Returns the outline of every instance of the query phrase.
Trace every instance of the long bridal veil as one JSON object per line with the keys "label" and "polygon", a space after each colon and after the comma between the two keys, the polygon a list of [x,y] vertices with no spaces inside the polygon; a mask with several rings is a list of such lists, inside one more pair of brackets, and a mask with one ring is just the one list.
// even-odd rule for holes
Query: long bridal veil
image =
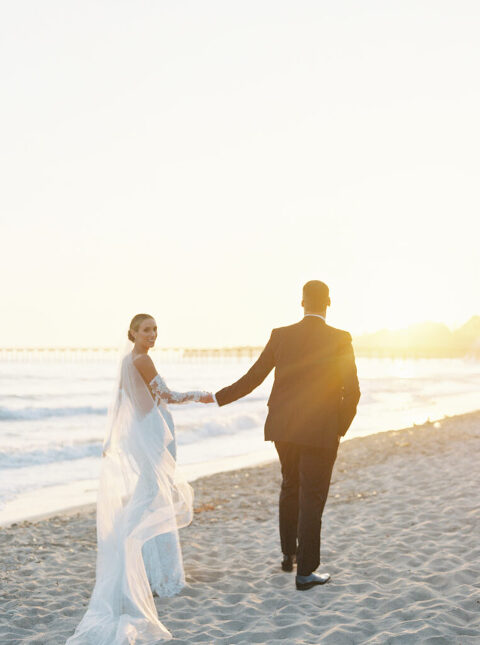
{"label": "long bridal veil", "polygon": [[142,555],[142,546],[154,537],[168,533],[176,534],[177,529],[190,523],[192,518],[193,492],[189,484],[178,479],[174,459],[167,447],[174,438],[134,364],[129,352],[123,358],[104,447],[97,503],[97,536],[98,546],[95,585],[87,611],[72,637],[67,640],[67,645],[148,645],[173,638],[158,617]]}

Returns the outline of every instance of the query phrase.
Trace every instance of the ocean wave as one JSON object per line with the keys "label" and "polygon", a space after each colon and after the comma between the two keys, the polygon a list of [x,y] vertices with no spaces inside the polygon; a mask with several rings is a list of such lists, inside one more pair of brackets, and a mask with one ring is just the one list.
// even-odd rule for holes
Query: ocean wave
{"label": "ocean wave", "polygon": [[16,409],[0,407],[0,421],[40,420],[55,417],[73,417],[87,415],[96,415],[105,416],[107,413],[107,407],[82,406],[78,407],[70,406],[66,407],[49,408],[47,407],[28,407]]}
{"label": "ocean wave", "polygon": [[93,457],[101,457],[102,442],[94,442],[64,446],[53,446],[26,451],[0,452],[0,468],[9,469],[13,469],[29,467],[64,461],[70,461]]}
{"label": "ocean wave", "polygon": [[[37,447],[31,450],[0,451],[0,468],[7,468],[11,469],[29,467],[64,461],[73,461],[93,457],[100,457],[102,441],[91,440],[65,445],[54,445],[50,444],[43,447]],[[222,422],[209,421],[199,426],[188,425],[176,428],[177,445],[186,445],[194,443],[201,443],[208,439],[225,435],[233,435],[243,431],[252,429],[264,425],[260,415],[241,415],[230,417]]]}
{"label": "ocean wave", "polygon": [[199,426],[189,426],[185,427],[179,426],[176,429],[177,445],[185,445],[218,436],[235,434],[244,430],[250,430],[259,427],[263,429],[264,421],[264,415],[260,414],[245,414],[230,417],[219,421],[208,421]]}

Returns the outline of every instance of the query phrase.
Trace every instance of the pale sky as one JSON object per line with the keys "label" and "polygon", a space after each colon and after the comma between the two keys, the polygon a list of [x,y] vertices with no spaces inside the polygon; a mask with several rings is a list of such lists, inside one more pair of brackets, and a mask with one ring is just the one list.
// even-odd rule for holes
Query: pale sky
{"label": "pale sky", "polygon": [[479,261],[480,93],[480,6],[478,2],[331,0],[153,1],[17,0],[0,4],[1,99],[0,112],[1,317],[0,346],[116,346],[135,312],[153,313],[159,326],[159,345],[220,346],[267,342],[271,328],[300,319],[301,285],[309,279],[323,279],[331,288],[330,322],[355,334],[432,319],[455,327],[480,312]]}

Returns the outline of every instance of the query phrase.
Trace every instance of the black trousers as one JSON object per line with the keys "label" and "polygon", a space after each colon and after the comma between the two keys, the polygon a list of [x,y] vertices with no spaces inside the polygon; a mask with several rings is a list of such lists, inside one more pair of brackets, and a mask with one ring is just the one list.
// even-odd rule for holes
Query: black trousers
{"label": "black trousers", "polygon": [[275,442],[281,465],[282,481],[279,503],[279,519],[280,537],[282,552],[287,555],[297,555],[297,575],[309,575],[320,565],[320,537],[323,511],[327,499],[332,472],[338,449],[338,438],[326,438],[323,447],[305,446],[287,442]]}

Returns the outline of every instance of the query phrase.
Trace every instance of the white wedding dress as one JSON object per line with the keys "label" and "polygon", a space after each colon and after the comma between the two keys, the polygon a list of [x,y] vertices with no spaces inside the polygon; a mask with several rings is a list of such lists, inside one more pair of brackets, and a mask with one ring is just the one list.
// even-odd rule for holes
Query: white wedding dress
{"label": "white wedding dress", "polygon": [[152,591],[162,597],[177,594],[185,583],[178,529],[191,523],[193,511],[193,491],[188,483],[179,479],[175,466],[176,448],[173,420],[166,403],[182,403],[199,400],[206,393],[198,391],[183,393],[172,392],[158,374],[147,387],[135,366],[132,354],[128,353],[122,361],[114,405],[110,412],[109,431],[105,440],[97,503],[97,536],[98,546],[95,584],[87,611],[73,635],[66,641],[66,645],[148,645],[172,639],[171,634],[158,618]]}

